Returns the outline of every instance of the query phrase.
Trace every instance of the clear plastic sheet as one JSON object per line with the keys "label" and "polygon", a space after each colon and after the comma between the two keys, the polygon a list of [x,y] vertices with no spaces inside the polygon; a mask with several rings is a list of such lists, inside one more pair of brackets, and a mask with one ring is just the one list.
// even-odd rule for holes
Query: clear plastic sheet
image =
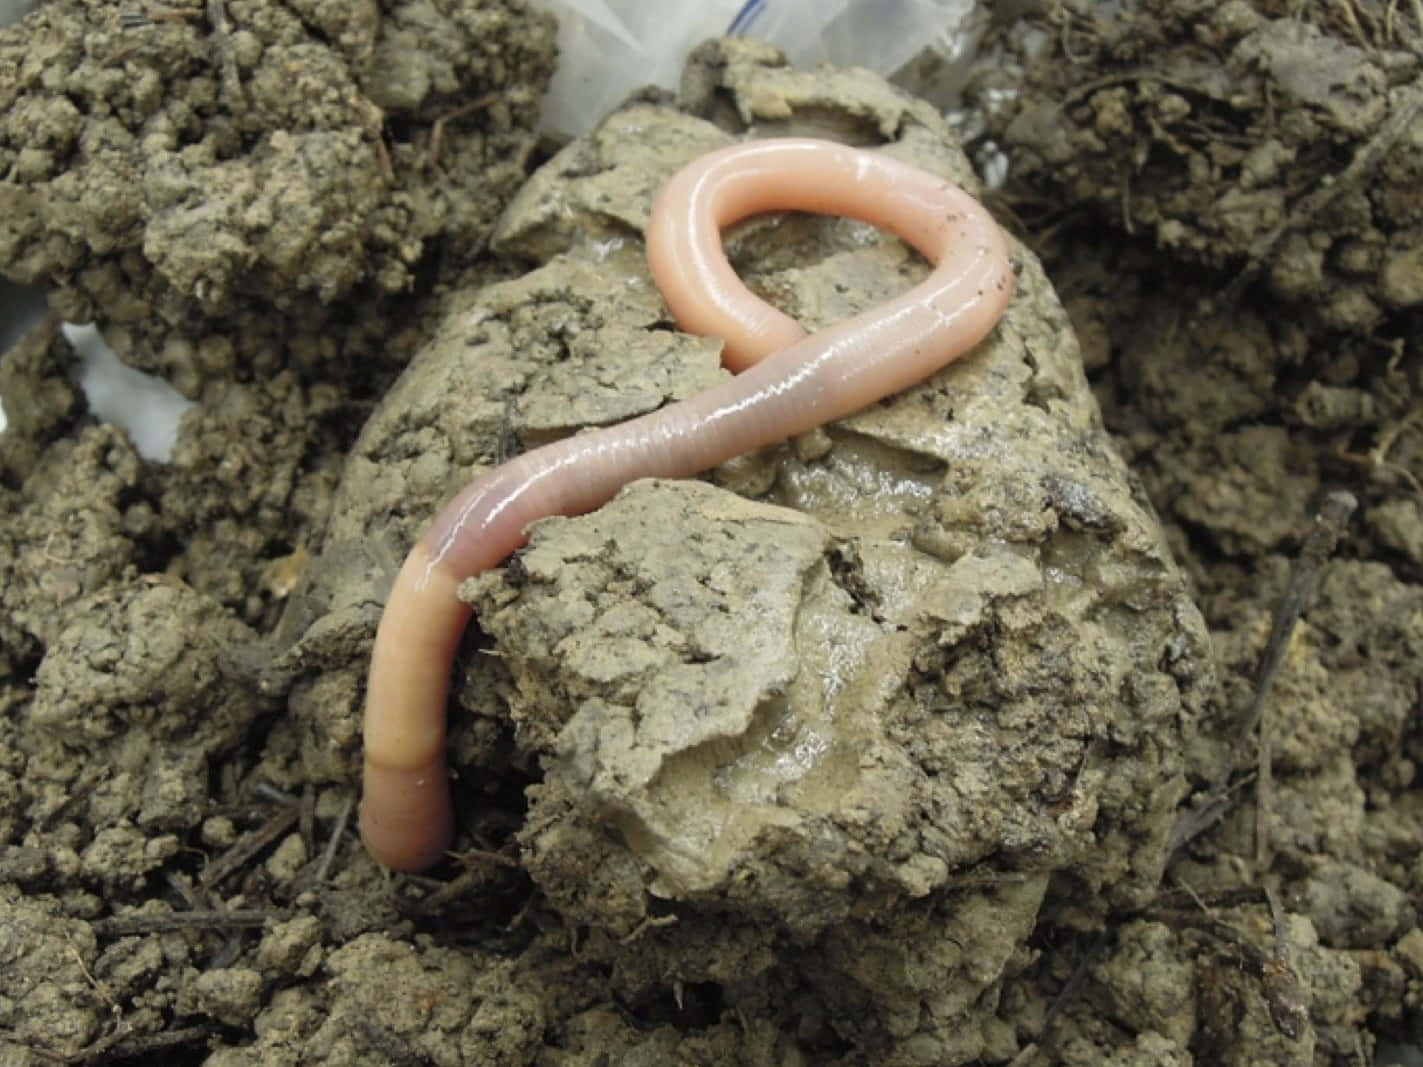
{"label": "clear plastic sheet", "polygon": [[543,122],[549,131],[568,136],[582,134],[634,89],[650,84],[675,89],[687,51],[706,38],[730,33],[757,36],[778,45],[798,67],[826,62],[862,66],[888,76],[957,27],[974,8],[973,0],[712,0],[696,3],[669,3],[665,0],[536,0],[559,18],[559,68],[546,101]]}

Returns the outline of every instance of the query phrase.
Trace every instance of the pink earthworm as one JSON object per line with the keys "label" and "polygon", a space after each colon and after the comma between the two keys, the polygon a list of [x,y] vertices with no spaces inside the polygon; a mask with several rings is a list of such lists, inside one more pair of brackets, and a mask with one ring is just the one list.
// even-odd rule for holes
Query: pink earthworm
{"label": "pink earthworm", "polygon": [[[582,514],[600,506],[635,478],[692,476],[736,456],[841,418],[929,376],[976,345],[992,330],[1008,305],[1015,278],[1004,236],[983,207],[959,187],[883,154],[811,139],[768,139],[738,144],[700,157],[675,175],[656,199],[646,237],[650,270],[680,329],[723,339],[722,363],[739,374],[693,397],[623,423],[572,436],[524,454],[473,480],[445,506],[410,552],[392,587],[374,641],[365,708],[361,836],[371,856],[389,868],[414,872],[434,863],[451,842],[454,823],[445,756],[447,691],[456,650],[472,612],[455,594],[461,581],[497,565],[527,541],[526,527],[541,517]],[[925,280],[898,297],[812,335],[745,288],[726,259],[719,233],[737,220],[778,209],[850,216],[894,232],[935,265]]]}

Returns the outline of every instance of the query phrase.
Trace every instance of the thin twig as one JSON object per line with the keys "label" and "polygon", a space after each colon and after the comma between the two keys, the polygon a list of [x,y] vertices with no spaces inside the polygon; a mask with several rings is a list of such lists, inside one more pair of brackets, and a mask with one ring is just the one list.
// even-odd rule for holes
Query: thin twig
{"label": "thin twig", "polygon": [[[1241,730],[1242,739],[1261,726],[1261,774],[1270,775],[1270,732],[1268,724],[1261,725],[1268,697],[1294,627],[1315,598],[1325,565],[1358,501],[1350,493],[1342,491],[1330,493],[1324,500],[1292,570],[1257,669],[1256,688],[1250,712]],[[1233,803],[1232,775],[1243,765],[1239,759],[1229,760],[1205,792],[1201,802],[1181,815],[1172,829],[1167,851],[1173,854],[1219,821]],[[1261,789],[1257,782],[1257,796],[1261,798],[1257,815],[1264,818],[1272,803],[1269,782]],[[1257,859],[1262,855],[1257,834]],[[1244,744],[1233,750],[1245,751]]]}
{"label": "thin twig", "polygon": [[1065,984],[1053,999],[1044,1016],[1035,1040],[1022,1048],[1010,1062],[1010,1067],[1026,1067],[1049,1041],[1051,1029],[1058,1016],[1074,1001],[1084,986],[1091,966],[1106,946],[1112,935],[1108,928],[1098,932],[1075,965]]}
{"label": "thin twig", "polygon": [[499,866],[514,870],[521,868],[518,861],[501,853],[486,850],[466,849],[452,854],[466,869],[453,879],[442,884],[413,908],[413,914],[420,916],[436,915],[453,901],[469,894],[471,890],[490,879],[489,865]]}
{"label": "thin twig", "polygon": [[315,791],[311,784],[307,783],[303,789],[298,810],[299,814],[298,825],[299,832],[304,844],[310,852],[315,849],[315,818],[316,800]]}
{"label": "thin twig", "polygon": [[1298,1040],[1308,1022],[1308,1014],[1297,978],[1286,960],[1277,951],[1265,952],[1233,925],[1208,914],[1164,909],[1148,909],[1142,916],[1175,927],[1185,927],[1197,930],[1231,946],[1239,955],[1245,972],[1260,981],[1260,992],[1278,1032],[1292,1040]]}
{"label": "thin twig", "polygon": [[199,910],[207,907],[206,894],[198,894],[190,884],[186,875],[181,876],[175,872],[170,871],[165,873],[165,881],[174,892],[181,896],[188,909],[193,910]]}
{"label": "thin twig", "polygon": [[279,921],[286,917],[285,913],[255,909],[238,909],[232,910],[210,909],[199,911],[187,911],[153,914],[147,913],[113,916],[92,921],[91,925],[96,937],[102,940],[112,938],[181,931],[261,927],[269,921]]}
{"label": "thin twig", "polygon": [[1338,173],[1313,183],[1313,191],[1305,195],[1292,207],[1284,221],[1254,240],[1249,247],[1245,265],[1225,289],[1222,296],[1227,305],[1237,302],[1246,285],[1253,281],[1282,238],[1288,233],[1301,230],[1340,195],[1358,189],[1375,166],[1386,157],[1395,144],[1411,126],[1423,105],[1423,84],[1400,91],[1400,104],[1380,124],[1376,132],[1357,150],[1349,163]]}
{"label": "thin twig", "polygon": [[1307,1000],[1298,976],[1289,962],[1287,929],[1285,923],[1285,915],[1275,890],[1266,885],[1265,892],[1271,916],[1274,944],[1274,948],[1262,969],[1261,979],[1264,995],[1273,1021],[1278,1031],[1293,1040],[1299,1039],[1308,1023]]}
{"label": "thin twig", "polygon": [[432,125],[431,136],[423,163],[427,167],[437,167],[442,150],[445,131],[450,123],[475,111],[487,108],[498,101],[500,95],[496,92],[490,92],[467,102],[436,118]]}
{"label": "thin twig", "polygon": [[253,792],[263,799],[284,807],[293,807],[298,804],[300,799],[297,795],[286,792],[267,782],[260,782],[255,785]]}
{"label": "thin twig", "polygon": [[149,1034],[135,1034],[130,1024],[121,1019],[113,1030],[74,1053],[60,1053],[37,1046],[16,1041],[37,1057],[58,1063],[75,1065],[131,1059],[147,1053],[161,1051],[205,1040],[217,1031],[216,1024],[205,1023]]}
{"label": "thin twig", "polygon": [[257,853],[288,832],[297,823],[299,816],[298,806],[293,806],[277,814],[261,827],[244,835],[222,855],[209,864],[200,877],[200,884],[206,886],[215,885],[247,864]]}
{"label": "thin twig", "polygon": [[[1272,949],[1266,953],[1236,927],[1216,917],[1191,886],[1177,878],[1176,884],[1190,896],[1198,911],[1190,912],[1165,907],[1147,910],[1145,917],[1168,924],[1192,927],[1231,944],[1244,958],[1246,971],[1260,980],[1262,995],[1277,1031],[1291,1040],[1299,1040],[1309,1021],[1306,997],[1298,977],[1289,962],[1288,937],[1284,913],[1275,890],[1268,886],[1254,892],[1263,892],[1270,914],[1272,930]],[[1241,890],[1228,895],[1237,898]]]}
{"label": "thin twig", "polygon": [[337,817],[320,862],[314,875],[314,881],[319,884],[325,881],[328,876],[348,824],[355,802],[354,795],[348,797]]}
{"label": "thin twig", "polygon": [[1262,654],[1257,672],[1254,698],[1246,725],[1246,732],[1258,730],[1258,755],[1256,830],[1256,870],[1263,873],[1270,865],[1269,828],[1273,810],[1272,752],[1273,717],[1269,715],[1269,695],[1298,621],[1316,598],[1326,564],[1332,556],[1349,518],[1358,507],[1356,497],[1345,491],[1334,491],[1326,496],[1291,570],[1284,595],[1276,611],[1273,627]]}
{"label": "thin twig", "polygon": [[640,939],[650,930],[675,925],[679,920],[677,914],[667,914],[659,916],[647,916],[641,921],[628,933],[618,940],[620,944],[626,946]]}

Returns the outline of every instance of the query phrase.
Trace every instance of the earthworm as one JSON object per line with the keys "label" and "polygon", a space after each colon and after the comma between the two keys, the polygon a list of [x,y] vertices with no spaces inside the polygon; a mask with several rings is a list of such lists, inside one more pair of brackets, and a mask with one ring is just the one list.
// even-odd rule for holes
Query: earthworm
{"label": "earthworm", "polygon": [[[373,645],[364,719],[364,771],[361,834],[369,854],[389,868],[413,872],[431,865],[450,844],[454,824],[445,757],[447,692],[454,656],[472,610],[455,595],[460,582],[498,564],[527,541],[526,526],[543,516],[580,514],[599,507],[635,478],[691,476],[743,453],[813,429],[924,379],[976,345],[992,330],[1008,304],[1015,278],[1004,237],[984,208],[958,186],[880,153],[811,139],[770,139],[743,143],[701,156],[675,175],[657,197],[646,236],[650,271],[680,329],[723,339],[722,362],[737,375],[686,400],[616,425],[578,434],[521,455],[473,480],[442,509],[408,555],[389,595]],[[719,232],[738,220],[779,209],[856,217],[897,234],[935,265],[926,279],[899,297],[813,334],[747,290],[726,259]]]}

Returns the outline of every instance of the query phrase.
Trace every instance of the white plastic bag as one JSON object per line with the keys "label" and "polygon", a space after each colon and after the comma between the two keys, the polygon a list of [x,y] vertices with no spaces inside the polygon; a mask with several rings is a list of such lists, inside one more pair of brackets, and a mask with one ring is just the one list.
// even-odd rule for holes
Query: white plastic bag
{"label": "white plastic bag", "polygon": [[778,45],[798,67],[826,62],[867,67],[885,75],[892,74],[947,30],[955,28],[974,7],[974,0],[705,0],[537,0],[559,18],[559,67],[544,106],[543,126],[551,132],[571,136],[583,133],[635,89],[649,84],[675,90],[687,52],[704,39],[732,32],[759,37]]}

